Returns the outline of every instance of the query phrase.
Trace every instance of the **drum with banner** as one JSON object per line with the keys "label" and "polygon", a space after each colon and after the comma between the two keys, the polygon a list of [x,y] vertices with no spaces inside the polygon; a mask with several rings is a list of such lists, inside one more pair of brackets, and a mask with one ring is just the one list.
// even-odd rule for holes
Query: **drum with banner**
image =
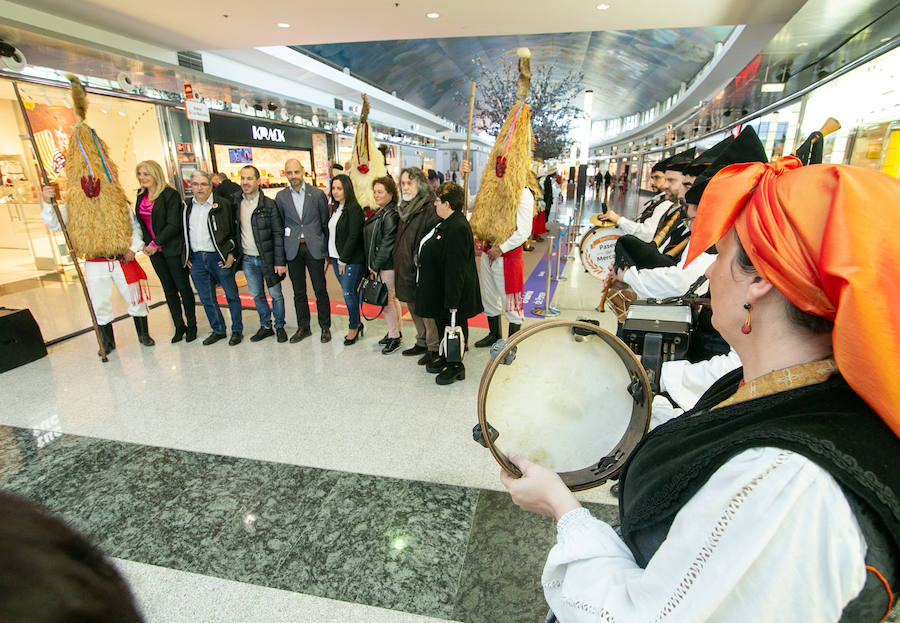
{"label": "drum with banner", "polygon": [[[652,397],[647,377],[641,364],[632,351],[615,336],[589,322],[555,320],[533,325],[515,334],[491,361],[483,373],[478,396],[478,417],[484,443],[498,462],[509,472],[517,476],[520,472],[507,458],[510,453],[515,453],[558,473],[571,491],[599,486],[618,473],[627,457],[648,430]],[[548,358],[564,361],[564,365],[546,366]]]}
{"label": "drum with banner", "polygon": [[599,280],[604,280],[615,257],[615,245],[618,238],[624,235],[623,231],[606,222],[601,222],[606,224],[593,227],[585,233],[580,244],[580,256],[582,264],[587,272]]}

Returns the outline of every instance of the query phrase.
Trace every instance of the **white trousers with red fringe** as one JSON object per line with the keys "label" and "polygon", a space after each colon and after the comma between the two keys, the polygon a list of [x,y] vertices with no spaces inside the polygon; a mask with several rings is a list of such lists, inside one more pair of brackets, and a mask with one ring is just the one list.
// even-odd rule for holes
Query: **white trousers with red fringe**
{"label": "white trousers with red fringe", "polygon": [[128,314],[132,316],[145,317],[148,313],[148,308],[145,301],[136,302],[132,285],[138,284],[128,284],[119,261],[84,261],[84,271],[88,289],[98,324],[103,325],[110,323],[114,319],[111,300],[113,285],[117,288],[122,296],[129,305]]}

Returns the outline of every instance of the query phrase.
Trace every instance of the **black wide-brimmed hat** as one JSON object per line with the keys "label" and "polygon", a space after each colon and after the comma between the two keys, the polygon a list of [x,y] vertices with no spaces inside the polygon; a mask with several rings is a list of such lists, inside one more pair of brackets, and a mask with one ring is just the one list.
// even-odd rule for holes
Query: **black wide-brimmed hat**
{"label": "black wide-brimmed hat", "polygon": [[672,156],[666,166],[666,170],[671,170],[681,172],[683,172],[685,167],[689,165],[694,160],[696,153],[696,147],[693,147]]}
{"label": "black wide-brimmed hat", "polygon": [[750,126],[746,126],[737,138],[732,141],[727,147],[695,180],[692,186],[685,195],[685,203],[698,205],[702,194],[710,180],[722,169],[733,164],[755,162],[768,162],[765,149],[754,129]]}
{"label": "black wide-brimmed hat", "polygon": [[698,156],[688,165],[683,169],[683,173],[687,175],[696,176],[700,174],[715,162],[718,157],[726,150],[735,139],[731,134],[724,139],[711,147]]}

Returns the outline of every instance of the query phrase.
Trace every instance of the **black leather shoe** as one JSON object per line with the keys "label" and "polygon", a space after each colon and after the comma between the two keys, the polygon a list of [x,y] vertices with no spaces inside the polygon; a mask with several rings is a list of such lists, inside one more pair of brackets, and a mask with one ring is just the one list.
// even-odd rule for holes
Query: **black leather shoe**
{"label": "black leather shoe", "polygon": [[427,347],[423,346],[415,345],[410,348],[403,350],[401,354],[404,356],[416,356],[421,355],[428,352]]}
{"label": "black leather shoe", "polygon": [[278,327],[275,331],[277,338],[278,343],[283,343],[288,341],[288,337],[286,332],[283,327]]}
{"label": "black leather shoe", "polygon": [[448,365],[446,360],[443,356],[440,356],[430,363],[426,364],[426,371],[430,373],[435,374],[442,372]]}
{"label": "black leather shoe", "polygon": [[465,369],[463,363],[450,363],[436,378],[436,384],[441,385],[448,385],[458,380],[460,381],[465,379]]}
{"label": "black leather shoe", "polygon": [[439,354],[435,351],[428,351],[417,361],[418,365],[426,365],[431,363],[439,359]]}
{"label": "black leather shoe", "polygon": [[184,337],[187,331],[187,327],[184,325],[176,327],[175,333],[170,341],[174,344],[180,342]]}
{"label": "black leather shoe", "polygon": [[211,345],[221,340],[226,338],[228,336],[225,334],[211,333],[208,337],[203,340],[202,345]]}
{"label": "black leather shoe", "polygon": [[260,327],[259,329],[250,339],[251,342],[257,342],[262,340],[275,334],[274,330],[268,327]]}
{"label": "black leather shoe", "polygon": [[329,328],[323,328],[321,332],[320,341],[322,343],[327,343],[331,341],[331,334]]}
{"label": "black leather shoe", "polygon": [[351,339],[346,336],[343,343],[347,346],[351,345],[357,342],[364,334],[364,326],[361,322],[357,327],[355,336]]}
{"label": "black leather shoe", "polygon": [[197,325],[189,325],[186,330],[185,341],[190,342],[196,340],[197,336]]}
{"label": "black leather shoe", "polygon": [[233,332],[229,341],[229,346],[234,346],[240,344],[243,338],[242,332]]}
{"label": "black leather shoe", "polygon": [[311,336],[311,330],[308,328],[301,328],[296,331],[294,335],[289,339],[290,343],[294,344],[299,342],[306,338]]}
{"label": "black leather shoe", "polygon": [[399,349],[401,342],[401,338],[389,338],[388,342],[385,345],[381,352],[385,355],[392,353]]}

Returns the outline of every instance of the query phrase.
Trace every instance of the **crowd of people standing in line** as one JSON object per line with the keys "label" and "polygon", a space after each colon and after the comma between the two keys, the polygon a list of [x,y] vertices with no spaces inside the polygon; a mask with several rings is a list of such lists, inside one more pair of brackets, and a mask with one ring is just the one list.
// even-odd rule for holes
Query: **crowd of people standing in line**
{"label": "crowd of people standing in line", "polygon": [[[383,311],[388,331],[380,341],[382,355],[402,348],[401,301],[405,302],[416,329],[415,343],[401,352],[436,375],[437,384],[448,384],[466,377],[462,363],[450,364],[439,353],[440,339],[453,314],[468,339],[467,319],[482,312],[471,230],[464,214],[465,197],[462,188],[449,181],[435,190],[422,170],[413,166],[402,170],[399,187],[389,175],[375,180],[372,185],[376,205],[367,218],[357,200],[350,176],[340,173],[330,181],[330,202],[322,190],[304,181],[304,167],[294,158],[284,164],[289,185],[271,199],[261,192],[259,171],[251,164],[241,168],[239,188],[225,176],[194,170],[190,179],[192,197],[185,203],[166,181],[162,167],[155,161],[140,162],[135,171],[140,186],[134,209],[146,253],[161,283],[174,326],[173,343],[197,339],[194,293],[187,278],[191,278],[212,330],[202,341],[207,346],[227,338],[232,347],[243,342],[242,306],[235,274],[242,269],[259,318],[259,328],[249,339],[254,343],[275,335],[277,342],[297,343],[312,335],[309,303],[307,299],[307,273],[314,289],[321,343],[331,342],[331,304],[326,285],[326,264],[330,264],[348,309],[348,331],[342,343],[349,347],[364,337],[359,288],[363,276],[383,282],[389,294]],[[289,338],[286,332],[286,306],[280,282],[291,278],[298,330]],[[230,317],[230,338],[216,294],[217,286],[223,289]],[[56,195],[52,187],[43,189],[47,203]],[[145,346],[155,344],[147,331]]]}

